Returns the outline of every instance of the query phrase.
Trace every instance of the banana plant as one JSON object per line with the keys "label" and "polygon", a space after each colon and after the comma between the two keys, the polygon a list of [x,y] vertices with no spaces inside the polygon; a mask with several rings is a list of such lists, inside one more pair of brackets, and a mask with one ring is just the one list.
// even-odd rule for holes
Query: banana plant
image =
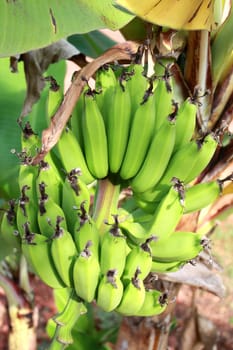
{"label": "banana plant", "polygon": [[[179,267],[183,261],[190,260],[205,246],[208,251],[208,244],[191,231],[197,231],[207,235],[214,228],[216,215],[225,210],[223,206],[214,211],[214,206],[207,206],[197,201],[185,210],[185,202],[205,188],[206,182],[213,191],[212,203],[217,204],[220,192],[223,197],[232,192],[232,174],[224,175],[231,164],[232,137],[228,128],[231,122],[232,74],[232,42],[230,34],[232,27],[232,14],[230,1],[196,1],[187,9],[184,1],[174,4],[170,1],[149,1],[143,6],[134,1],[120,1],[108,2],[87,5],[78,0],[75,9],[83,8],[78,27],[71,21],[66,30],[60,31],[62,10],[54,4],[41,4],[41,10],[47,14],[43,20],[50,23],[49,36],[43,35],[30,44],[19,40],[9,42],[5,39],[2,43],[3,56],[13,54],[13,50],[27,50],[49,44],[51,57],[46,47],[34,52],[28,52],[12,59],[11,69],[16,69],[18,59],[24,61],[27,84],[27,95],[22,110],[18,112],[18,124],[25,134],[21,141],[28,148],[31,131],[28,120],[39,135],[37,147],[30,145],[30,153],[17,151],[20,135],[16,136],[18,143],[15,150],[10,153],[19,159],[13,170],[18,178],[12,177],[12,183],[17,187],[13,193],[7,177],[1,177],[3,198],[18,197],[17,228],[23,254],[32,267],[35,247],[52,251],[51,266],[55,264],[54,277],[65,292],[64,299],[50,325],[49,332],[53,338],[50,349],[72,348],[79,344],[80,348],[99,341],[99,348],[107,348],[107,341],[94,336],[94,340],[86,345],[79,332],[82,327],[82,315],[87,312],[86,303],[92,301],[97,292],[96,303],[107,311],[112,311],[113,299],[108,299],[107,295],[117,289],[119,269],[113,266],[116,242],[130,243],[121,259],[125,266],[132,265],[129,250],[145,256],[151,274],[145,282],[147,289],[151,289],[152,280],[159,290],[147,293],[140,277],[141,269],[123,274],[124,293],[119,305],[113,307],[120,314],[131,317],[127,326],[123,319],[114,348],[121,348],[125,330],[128,326],[128,348],[137,349],[142,345],[130,338],[130,328],[135,316],[151,316],[152,312],[167,310],[158,317],[158,322],[169,328],[175,304],[168,302],[177,295],[181,283],[188,283],[186,279],[171,273],[158,273],[161,264],[177,263],[167,270]],[[193,138],[199,142],[190,142],[191,155],[201,149],[203,154],[207,143],[207,158],[198,160],[195,167],[186,169],[186,173],[177,175],[182,181],[175,177],[170,190],[154,211],[158,191],[140,191],[140,185],[147,186],[144,175],[148,172],[151,162],[140,171],[128,177],[127,162],[121,175],[120,164],[126,150],[123,133],[128,135],[130,119],[120,118],[134,102],[134,89],[131,95],[126,86],[135,73],[118,66],[118,61],[127,65],[133,60],[137,63],[142,63],[144,74],[151,77],[139,108],[147,107],[148,100],[153,106],[151,95],[158,96],[164,90],[167,96],[166,105],[156,106],[158,115],[169,115],[169,122],[164,130],[157,124],[156,130],[163,130],[158,141],[153,139],[151,154],[158,148],[169,131],[169,142],[163,146],[165,150],[171,149],[165,168],[173,163],[168,163],[174,144],[178,151],[174,155],[174,165],[179,160],[177,155],[182,143],[179,138],[175,145],[174,120],[179,113],[179,104],[184,109],[193,104],[197,107],[193,114],[198,116]],[[32,166],[47,169],[48,162],[60,170],[55,174],[61,179],[60,186],[68,179],[71,185],[67,193],[80,193],[82,178],[77,168],[67,169],[71,142],[73,115],[80,113],[81,107],[83,122],[79,126],[73,124],[74,130],[81,130],[75,151],[80,147],[79,156],[86,158],[86,171],[88,191],[92,192],[91,215],[89,211],[90,202],[85,206],[82,202],[76,206],[77,229],[70,234],[66,229],[65,218],[74,214],[66,212],[68,204],[61,204],[61,212],[53,222],[45,214],[48,209],[48,197],[52,197],[42,180],[37,180],[38,187],[35,201],[39,214],[38,223],[47,221],[47,226],[40,236],[36,235],[36,218],[26,221],[23,217],[29,216],[30,186],[23,184],[25,167]],[[55,59],[59,47],[61,58],[67,58],[83,66],[80,74],[74,74],[70,86],[65,95],[61,93],[54,103],[48,97],[45,81],[50,82],[53,93],[60,92],[58,84],[60,74],[63,81],[64,72],[52,73],[47,68]],[[114,29],[120,28],[126,40],[122,43],[112,46],[113,42],[106,40],[105,47],[90,43],[93,33],[82,35],[77,42],[77,49],[69,48],[67,57],[67,42],[56,45],[50,43],[56,39],[61,39],[63,35],[86,32],[104,26]],[[105,102],[101,101],[101,94],[98,90],[98,73],[115,61],[113,88],[120,81],[118,104],[107,102],[113,92],[110,88]],[[152,235],[159,221],[154,221],[154,214],[163,223],[165,219],[163,208],[169,203],[176,203],[177,216],[168,221],[166,240],[159,242],[161,255],[156,249],[156,238]],[[196,250],[192,255],[175,261],[167,247],[170,241],[174,247],[184,233],[187,240],[192,240]],[[100,235],[102,256],[99,261],[91,259],[97,253],[91,239],[80,248],[80,238],[84,229],[90,234],[93,218]],[[135,196],[123,191],[122,210],[136,225],[129,229],[120,222],[116,213],[122,183],[130,186]],[[17,26],[20,26],[21,11],[30,5],[24,1],[25,8],[17,3],[2,4],[2,12],[12,20],[13,10],[19,11]],[[166,345],[168,333],[157,330],[154,347],[161,350]],[[116,136],[117,126],[122,130],[122,140],[117,137],[111,145],[105,134],[105,124],[108,135]],[[82,28],[84,14],[92,16],[94,27]],[[10,295],[15,294],[6,278],[1,278],[2,285]],[[34,271],[47,283],[46,278],[40,272],[44,268],[42,264],[34,267]],[[96,81],[96,91],[87,87],[87,82],[92,76]],[[97,278],[101,270],[104,277],[100,283],[90,275],[94,268]],[[105,115],[105,108],[111,108],[116,118],[108,119]],[[104,249],[105,236],[113,243],[113,249]],[[160,174],[157,179],[163,189],[167,179]],[[160,293],[159,283],[166,285],[170,293]],[[142,136],[142,126],[138,117],[137,134]],[[219,143],[209,136],[210,132],[218,134]],[[137,212],[141,205],[146,212],[146,218]],[[142,308],[146,294],[150,308]],[[64,137],[68,137],[67,148],[61,146]],[[88,64],[85,55],[96,57]],[[26,277],[25,288],[30,294],[30,288]],[[72,242],[72,255],[68,247],[67,241]],[[104,148],[96,148],[96,138]],[[101,108],[106,119],[102,120],[99,112]],[[93,328],[93,313],[88,319]],[[187,189],[183,186],[191,182],[193,187]],[[152,308],[154,297],[160,301]],[[142,143],[144,147],[148,137],[153,137],[148,134]],[[160,277],[157,284],[153,271]],[[126,101],[119,96],[126,97],[125,90],[129,92]],[[138,303],[131,303],[133,294]],[[110,151],[108,160],[106,153],[107,146]],[[121,103],[126,110],[118,110]],[[88,275],[86,289],[83,282]],[[106,91],[111,87],[108,80]],[[43,75],[45,71],[48,76],[44,79]],[[148,178],[155,184],[157,180]],[[104,289],[107,297],[101,294]],[[35,12],[32,7],[32,19]],[[168,105],[169,111],[163,111]],[[92,288],[90,299],[88,292]],[[183,15],[174,16],[175,12]],[[47,115],[52,119],[41,117]],[[132,151],[130,159],[134,160]],[[161,166],[164,159],[161,155]],[[27,25],[23,26],[27,33]],[[141,237],[147,238],[145,243]],[[90,185],[93,179],[97,181]],[[69,41],[75,43],[74,38]]]}

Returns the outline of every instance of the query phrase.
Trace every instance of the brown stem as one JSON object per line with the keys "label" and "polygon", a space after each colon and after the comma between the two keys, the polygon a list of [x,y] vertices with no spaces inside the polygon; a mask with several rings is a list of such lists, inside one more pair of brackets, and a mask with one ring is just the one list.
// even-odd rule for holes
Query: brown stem
{"label": "brown stem", "polygon": [[51,120],[49,127],[43,131],[42,136],[42,147],[40,152],[35,156],[33,160],[33,164],[38,164],[52,148],[56,145],[63,130],[72,113],[77,101],[83,90],[88,81],[101,66],[107,63],[116,61],[117,60],[132,60],[138,49],[138,44],[129,41],[122,43],[116,45],[111,48],[91,62],[82,69],[75,75],[71,84],[65,95],[61,105]]}
{"label": "brown stem", "polygon": [[200,104],[199,112],[199,127],[203,130],[201,131],[206,131],[208,124],[208,120],[210,115],[210,111],[212,98],[212,81],[210,65],[210,36],[208,32],[204,30],[202,31],[192,31],[189,33],[187,49],[187,55],[185,63],[185,69],[184,76],[186,80],[191,91],[194,92],[197,86],[200,90],[199,97],[197,93],[197,100]]}
{"label": "brown stem", "polygon": [[117,214],[117,210],[119,198],[120,188],[120,184],[114,184],[107,178],[98,181],[95,201],[94,206],[94,210],[93,217],[100,232],[102,234],[110,227],[106,223],[114,222],[112,216]]}
{"label": "brown stem", "polygon": [[10,328],[11,330],[9,335],[8,346],[9,350],[21,350],[23,344],[23,349],[28,350],[36,350],[36,334],[34,324],[34,317],[36,309],[31,306],[24,297],[21,289],[12,281],[6,277],[0,274],[0,285],[4,290],[7,299],[8,305],[8,310],[10,321]]}

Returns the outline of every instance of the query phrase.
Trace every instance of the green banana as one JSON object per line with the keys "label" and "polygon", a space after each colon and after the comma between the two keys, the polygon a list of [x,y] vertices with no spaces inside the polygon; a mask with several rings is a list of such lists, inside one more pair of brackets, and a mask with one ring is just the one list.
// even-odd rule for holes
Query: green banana
{"label": "green banana", "polygon": [[197,155],[199,150],[199,147],[195,139],[176,151],[172,156],[164,173],[163,177],[162,177],[157,185],[158,189],[165,187],[166,189],[170,187],[170,182],[173,177],[179,178],[181,182],[182,180],[184,183],[186,179],[196,160]]}
{"label": "green banana", "polygon": [[187,184],[196,178],[203,171],[210,161],[214,154],[218,145],[216,138],[212,134],[208,134],[201,143],[194,140],[191,141],[176,151],[169,161],[167,168],[162,177],[155,187],[143,193],[140,193],[140,198],[147,201],[156,201],[160,200],[163,195],[167,192],[170,187],[171,181],[173,178],[177,178]]}
{"label": "green banana", "polygon": [[96,72],[95,89],[98,93],[96,95],[96,100],[104,120],[105,122],[108,118],[109,113],[111,110],[112,100],[116,84],[117,84],[117,80],[113,69],[110,65],[104,65]]}
{"label": "green banana", "polygon": [[86,245],[88,241],[92,241],[92,245],[91,249],[97,257],[99,254],[99,250],[100,236],[97,228],[94,221],[92,220],[86,212],[84,207],[80,210],[79,216],[80,220],[76,223],[74,231],[74,238],[78,251],[81,252],[84,250]]}
{"label": "green banana", "polygon": [[152,140],[147,153],[144,161],[139,171],[136,175],[130,182],[130,184],[134,192],[144,192],[156,185],[166,170],[169,160],[172,154],[173,149],[175,140],[175,125],[174,121],[165,120],[161,128],[157,132]]}
{"label": "green banana", "polygon": [[157,72],[161,75],[157,77],[158,82],[154,93],[155,95],[155,102],[156,100],[155,107],[155,132],[158,131],[161,126],[169,115],[173,113],[174,104],[173,103],[173,84],[170,72],[169,71],[170,66],[168,65],[165,67],[161,65],[159,63],[155,65],[155,71],[158,70],[157,68],[159,67],[159,72]]}
{"label": "green banana", "polygon": [[119,223],[122,222],[124,222],[126,220],[129,222],[136,222],[141,223],[149,221],[153,218],[153,215],[144,211],[142,208],[137,208],[130,211],[130,209],[124,209],[123,207],[119,207],[121,208],[118,208],[118,215]]}
{"label": "green banana", "polygon": [[176,119],[176,137],[175,141],[174,150],[176,150],[180,148],[184,145],[188,143],[191,139],[194,133],[196,124],[197,106],[192,100],[191,98],[187,98],[181,105],[178,111]]}
{"label": "green banana", "polygon": [[161,294],[162,293],[156,290],[147,290],[146,289],[144,302],[141,307],[134,315],[134,316],[143,317],[150,317],[161,314],[166,309],[167,305],[165,304],[161,304],[160,300]]}
{"label": "green banana", "polygon": [[108,160],[107,139],[104,122],[102,115],[99,109],[96,101],[93,95],[93,92],[89,90],[85,93],[84,98],[84,111],[82,121],[82,130],[84,142],[84,148],[85,158],[89,169],[91,173],[94,178],[99,179],[106,177],[108,173]]}
{"label": "green banana", "polygon": [[110,270],[114,269],[117,270],[119,278],[122,274],[125,266],[126,256],[128,251],[128,247],[126,241],[126,237],[122,233],[119,225],[117,216],[114,216],[115,223],[112,225],[111,229],[104,233],[101,244],[100,262],[101,270],[101,274],[106,274]]}
{"label": "green banana", "polygon": [[52,237],[54,233],[55,227],[58,221],[60,222],[60,226],[66,230],[67,230],[67,225],[65,217],[65,214],[61,207],[51,198],[47,195],[46,190],[47,190],[46,186],[43,182],[38,184],[38,195],[39,209],[37,214],[37,218],[40,232],[44,235],[48,237]]}
{"label": "green banana", "polygon": [[191,232],[179,231],[175,231],[168,236],[164,239],[160,239],[156,241],[151,242],[150,244],[152,255],[152,259],[161,262],[165,262],[165,263],[182,261],[182,262],[191,260],[198,256],[198,255],[203,249],[204,242],[201,235],[197,233]]}
{"label": "green banana", "polygon": [[58,273],[55,267],[50,251],[51,242],[44,236],[40,234],[30,232],[29,226],[25,223],[24,228],[25,230],[25,234],[21,245],[22,251],[29,265],[37,276],[46,284],[52,288],[64,288],[65,286]]}
{"label": "green banana", "polygon": [[21,138],[22,152],[18,155],[21,163],[19,169],[18,181],[19,187],[21,193],[18,201],[17,218],[17,226],[20,234],[24,235],[23,226],[25,222],[30,222],[31,230],[34,232],[38,232],[39,230],[37,223],[37,212],[38,208],[36,188],[36,179],[38,172],[38,167],[35,165],[31,165],[32,156],[36,154],[38,145],[37,142],[38,137],[32,130],[29,123],[27,123],[23,131],[23,134]]}
{"label": "green banana", "polygon": [[211,134],[206,135],[204,139],[199,143],[199,147],[197,155],[195,158],[195,161],[192,168],[188,173],[185,179],[185,183],[188,183],[195,179],[195,178],[201,174],[201,173],[207,166],[211,160],[219,144],[218,139],[214,134],[210,133]]}
{"label": "green banana", "polygon": [[73,275],[74,287],[76,292],[78,296],[88,302],[92,302],[94,299],[96,294],[96,290],[98,285],[100,273],[100,266],[98,257],[92,249],[92,242],[88,241],[84,249],[79,255],[76,260],[74,264],[73,271]]}
{"label": "green banana", "polygon": [[150,226],[150,223],[146,222],[133,222],[126,220],[121,222],[120,223],[119,225],[124,234],[127,238],[127,243],[130,245],[137,245],[143,243],[148,237],[148,230]]}
{"label": "green banana", "polygon": [[77,140],[83,152],[84,148],[84,143],[82,131],[82,118],[84,107],[84,94],[86,90],[85,87],[79,98],[72,112],[72,115],[70,119],[70,123],[71,129]]}
{"label": "green banana", "polygon": [[186,264],[186,262],[180,261],[164,262],[153,260],[152,263],[151,269],[151,273],[165,273],[178,271],[180,269]]}
{"label": "green banana", "polygon": [[174,231],[180,220],[183,214],[184,210],[183,185],[179,182],[177,182],[177,187],[175,183],[163,198],[155,209],[148,232],[148,235],[155,235],[159,239],[163,239],[169,235],[170,233]]}
{"label": "green banana", "polygon": [[[155,104],[154,97],[152,94],[145,103],[139,105],[132,119],[127,147],[125,153],[122,164],[120,170],[120,177],[126,180],[135,176],[140,168],[143,162],[153,134],[154,124],[154,112]],[[135,149],[138,151],[135,153]]]}
{"label": "green banana", "polygon": [[123,295],[121,301],[119,305],[116,309],[116,311],[125,316],[133,316],[139,311],[143,304],[145,297],[145,288],[142,279],[139,279],[138,276],[140,273],[140,269],[137,269],[134,276],[131,280],[125,287],[123,293]]}
{"label": "green banana", "polygon": [[187,187],[185,191],[185,198],[184,213],[190,213],[196,211],[198,211],[206,207],[214,202],[221,194],[222,189],[222,185],[221,180],[214,180],[216,181],[212,181],[205,183],[200,183],[190,187]]}
{"label": "green banana", "polygon": [[[27,160],[31,159],[35,156],[36,156],[41,146],[41,141],[38,135],[38,134],[35,133],[32,128],[29,121],[28,120],[22,130],[21,139],[21,150],[22,150],[21,154],[27,156]],[[30,162],[26,163],[29,164]]]}
{"label": "green banana", "polygon": [[140,279],[144,280],[150,272],[152,264],[152,259],[150,247],[149,245],[150,239],[149,240],[139,246],[134,246],[131,250],[127,256],[124,270],[122,279],[124,280],[122,281],[130,281],[133,277],[135,275],[135,271],[139,268],[141,272],[140,275]]}
{"label": "green banana", "polygon": [[34,184],[34,174],[30,172],[26,178],[25,181],[26,183],[29,179],[29,177],[31,177],[31,181],[30,185],[25,185],[21,187],[21,193],[20,197],[18,201],[17,216],[17,227],[19,232],[21,236],[24,235],[24,231],[23,227],[26,221],[30,224],[31,231],[34,232],[39,232],[39,229],[37,221],[37,216],[38,206],[36,198],[36,192]]}
{"label": "green banana", "polygon": [[66,175],[65,182],[64,180],[62,191],[62,208],[65,214],[67,222],[68,229],[71,233],[74,232],[74,228],[77,221],[77,209],[80,209],[80,205],[83,203],[84,208],[88,213],[90,205],[90,194],[88,188],[84,182],[82,181],[82,177],[80,169],[76,168],[77,169],[73,169],[68,173]]}
{"label": "green banana", "polygon": [[5,246],[4,251],[6,257],[9,253],[13,253],[15,249],[20,252],[20,239],[16,221],[16,207],[17,205],[15,200],[9,200],[8,205],[8,209],[5,210],[1,219],[0,230],[0,239],[2,243]]}
{"label": "green banana", "polygon": [[62,183],[61,177],[53,161],[50,153],[46,155],[46,157],[39,164],[39,172],[36,181],[37,196],[40,197],[39,184],[43,182],[46,186],[46,192],[49,197],[53,199],[55,203],[60,203],[61,199],[61,195]]}
{"label": "green banana", "polygon": [[123,284],[120,279],[117,273],[117,270],[109,270],[101,279],[98,286],[97,297],[96,301],[97,305],[101,308],[106,312],[110,312],[114,310],[120,303],[123,295]]}
{"label": "green banana", "polygon": [[82,180],[87,184],[91,183],[95,180],[93,176],[88,169],[86,161],[80,145],[71,129],[66,127],[61,136],[56,146],[57,151],[60,159],[66,172],[68,172],[72,169],[76,168],[80,168],[82,173]]}
{"label": "green banana", "polygon": [[130,97],[131,103],[131,116],[133,117],[136,111],[140,106],[143,101],[145,93],[148,87],[148,80],[146,76],[144,74],[144,68],[142,65],[138,64],[132,64],[127,68],[126,72],[128,75],[129,79],[127,80],[127,84],[126,88],[128,89]]}
{"label": "green banana", "polygon": [[149,216],[149,220],[141,222],[136,219],[135,221],[126,220],[121,222],[120,226],[131,241],[137,244],[143,243],[144,241],[152,236],[156,237],[158,239],[163,239],[169,235],[170,233],[174,231],[182,216],[184,212],[184,204],[182,195],[183,193],[183,189],[182,185],[178,182],[177,186],[182,188],[176,188],[175,185],[171,187],[167,194],[165,194],[161,201],[154,208],[154,212]]}
{"label": "green banana", "polygon": [[70,233],[66,230],[60,227],[60,221],[58,217],[54,234],[50,239],[52,240],[51,247],[51,253],[53,260],[55,266],[60,277],[66,286],[71,287],[73,284],[73,267],[75,259],[77,255],[77,251],[76,246]]}
{"label": "green banana", "polygon": [[108,145],[108,152],[109,170],[113,173],[117,173],[121,166],[125,153],[127,145],[130,128],[131,114],[131,103],[128,89],[127,88],[127,83],[124,88],[123,83],[116,84],[113,96],[111,108],[106,121],[106,125]]}

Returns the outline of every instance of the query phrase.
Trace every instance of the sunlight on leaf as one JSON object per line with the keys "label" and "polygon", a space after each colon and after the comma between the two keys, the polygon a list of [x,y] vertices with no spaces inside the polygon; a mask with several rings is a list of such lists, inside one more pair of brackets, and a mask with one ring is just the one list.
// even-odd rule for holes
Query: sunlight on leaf
{"label": "sunlight on leaf", "polygon": [[114,30],[121,28],[134,17],[122,11],[113,6],[112,0],[42,0],[38,1],[24,0],[9,0],[7,1],[0,1],[0,29],[1,33],[0,48],[0,57],[5,57],[16,54],[43,47],[51,44],[70,35],[78,33],[81,34],[97,29],[108,28]]}
{"label": "sunlight on leaf", "polygon": [[116,4],[134,14],[150,22],[161,26],[165,26],[176,29],[199,30],[205,29],[210,30],[213,25],[213,10],[214,0],[195,0],[191,1],[183,0],[178,1],[170,0],[152,0],[141,2],[137,0],[115,0]]}

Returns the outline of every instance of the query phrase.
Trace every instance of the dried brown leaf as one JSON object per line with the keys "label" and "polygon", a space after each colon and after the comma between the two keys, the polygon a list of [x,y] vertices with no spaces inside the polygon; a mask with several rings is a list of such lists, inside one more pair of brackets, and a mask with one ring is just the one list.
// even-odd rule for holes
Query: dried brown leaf
{"label": "dried brown leaf", "polygon": [[[65,60],[78,55],[79,51],[71,44],[66,41],[63,39],[53,44],[41,49],[31,51],[20,55],[20,61],[24,61],[24,68],[27,86],[27,92],[22,111],[20,116],[19,121],[24,117],[30,113],[33,105],[39,100],[41,91],[42,91],[45,85],[45,80],[42,74],[46,71],[50,64],[57,62],[60,60]],[[16,64],[14,60],[11,65],[14,70],[16,69]]]}
{"label": "dried brown leaf", "polygon": [[172,281],[170,282],[185,284],[198,288],[200,288],[212,293],[221,298],[225,295],[225,288],[222,280],[220,276],[216,274],[216,272],[207,267],[203,262],[199,261],[195,265],[195,266],[191,264],[187,264],[182,268],[178,271],[165,274],[159,275],[159,277],[167,281]]}

